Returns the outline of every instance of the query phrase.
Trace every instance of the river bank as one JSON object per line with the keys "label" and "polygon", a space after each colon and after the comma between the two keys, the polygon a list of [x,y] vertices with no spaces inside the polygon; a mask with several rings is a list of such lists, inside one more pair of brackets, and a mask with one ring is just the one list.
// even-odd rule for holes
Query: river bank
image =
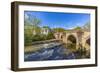
{"label": "river bank", "polygon": [[24,52],[27,53],[35,52],[44,48],[49,48],[57,46],[63,44],[57,40],[52,39],[54,40],[49,40],[37,42],[34,42],[33,45],[27,46],[24,47]]}

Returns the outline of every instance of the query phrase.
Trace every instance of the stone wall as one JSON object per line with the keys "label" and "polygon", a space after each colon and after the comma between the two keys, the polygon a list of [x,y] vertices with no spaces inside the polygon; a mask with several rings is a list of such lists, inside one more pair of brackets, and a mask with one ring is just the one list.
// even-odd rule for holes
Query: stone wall
{"label": "stone wall", "polygon": [[90,45],[87,44],[86,41],[87,40],[90,38],[90,32],[88,31],[83,31],[82,36],[81,34],[82,38],[81,36],[81,43],[79,40],[80,35],[79,37],[77,34],[78,33],[74,31],[70,32],[72,31],[64,33],[55,33],[54,35],[57,40],[61,40],[62,42],[67,44],[68,40],[68,38],[71,34],[72,35],[76,38],[76,49],[80,48],[79,47],[79,44],[81,44],[83,45],[81,46],[86,48],[86,50],[90,49]]}

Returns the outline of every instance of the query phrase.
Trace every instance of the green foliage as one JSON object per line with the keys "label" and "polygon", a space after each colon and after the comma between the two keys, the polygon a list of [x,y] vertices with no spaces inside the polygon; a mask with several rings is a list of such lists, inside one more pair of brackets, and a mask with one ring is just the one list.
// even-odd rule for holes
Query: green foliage
{"label": "green foliage", "polygon": [[25,45],[31,45],[32,43],[32,34],[33,36],[32,31],[32,27],[30,26],[25,26],[24,31],[24,41]]}
{"label": "green foliage", "polygon": [[38,37],[41,35],[33,35],[33,31],[37,32],[36,33],[36,34],[40,34],[41,28],[39,26],[41,22],[38,18],[34,17],[33,18],[30,14],[29,17],[30,18],[32,19],[25,18],[24,23],[24,40],[25,46],[28,45],[32,45],[32,41],[33,43],[32,39],[33,40],[38,41],[36,40],[41,40],[41,37]]}
{"label": "green foliage", "polygon": [[73,29],[77,30],[81,30],[81,27],[78,27],[78,26]]}
{"label": "green foliage", "polygon": [[41,30],[41,28],[37,26],[33,26],[33,30],[35,30],[36,34],[40,34]]}
{"label": "green foliage", "polygon": [[53,34],[51,33],[52,32],[48,33],[48,35],[41,34],[37,34],[32,37],[32,40],[33,42],[36,41],[49,40],[54,38]]}
{"label": "green foliage", "polygon": [[43,40],[43,39],[42,35],[37,34],[33,36],[32,39],[33,43],[35,41],[39,41]]}
{"label": "green foliage", "polygon": [[30,14],[25,14],[24,21],[25,25],[29,25],[38,26],[41,24],[41,20],[35,16],[34,16]]}
{"label": "green foliage", "polygon": [[46,35],[46,39],[49,39],[47,40],[55,38],[52,32],[49,32],[47,36]]}
{"label": "green foliage", "polygon": [[34,35],[33,34],[33,29],[32,25],[25,25],[24,28],[24,36],[25,46],[30,45],[32,45],[32,42],[35,41],[42,40],[42,39],[41,35],[37,35],[40,34],[40,27],[35,27],[36,33],[38,34]]}
{"label": "green foliage", "polygon": [[76,49],[76,44],[75,43],[71,43],[69,44],[68,42],[67,47],[69,49]]}
{"label": "green foliage", "polygon": [[[25,25],[24,28],[24,36],[25,46],[30,45],[32,45],[32,42],[39,41],[49,40],[54,38],[53,34],[54,33],[50,32],[46,35],[45,34],[41,34],[41,28],[36,26],[33,27],[32,25]],[[36,34],[34,36],[33,33],[33,28],[35,28]]]}
{"label": "green foliage", "polygon": [[43,26],[43,28],[51,29],[50,28],[49,26]]}
{"label": "green foliage", "polygon": [[32,19],[32,24],[35,26],[37,26],[42,22],[37,18],[36,17]]}
{"label": "green foliage", "polygon": [[53,31],[56,32],[65,32],[65,29],[61,28],[54,28]]}

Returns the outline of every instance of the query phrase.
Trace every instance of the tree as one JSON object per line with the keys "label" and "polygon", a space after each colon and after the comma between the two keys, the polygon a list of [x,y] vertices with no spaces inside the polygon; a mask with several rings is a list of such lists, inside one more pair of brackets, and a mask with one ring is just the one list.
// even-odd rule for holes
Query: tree
{"label": "tree", "polygon": [[36,34],[40,33],[40,29],[39,24],[40,24],[40,20],[36,18],[37,17],[30,15],[32,14],[25,14],[24,21],[24,36],[25,46],[30,45],[32,45],[32,40],[34,37],[33,38],[33,33],[38,33]]}
{"label": "tree", "polygon": [[81,27],[78,26],[73,29],[77,30],[81,30]]}
{"label": "tree", "polygon": [[32,31],[32,26],[30,25],[25,25],[24,28],[24,41],[25,45],[24,43],[25,46],[33,44],[32,43],[32,34],[33,36]]}
{"label": "tree", "polygon": [[54,28],[53,31],[56,32],[65,32],[65,29],[61,28]]}
{"label": "tree", "polygon": [[33,25],[35,26],[39,26],[39,25],[41,22],[38,18],[34,17],[32,21]]}
{"label": "tree", "polygon": [[24,22],[31,24],[29,25],[32,25],[33,29],[33,34],[34,34],[38,33],[36,32],[37,28],[37,26],[38,28],[41,23],[40,19],[39,19],[35,16],[30,13],[31,14],[27,14],[28,18],[26,19],[28,20]]}
{"label": "tree", "polygon": [[51,29],[50,28],[49,26],[43,26],[43,28]]}
{"label": "tree", "polygon": [[34,34],[38,33],[36,32],[37,28],[41,22],[39,19],[35,17],[35,19],[34,17],[32,21],[33,29],[33,34]]}

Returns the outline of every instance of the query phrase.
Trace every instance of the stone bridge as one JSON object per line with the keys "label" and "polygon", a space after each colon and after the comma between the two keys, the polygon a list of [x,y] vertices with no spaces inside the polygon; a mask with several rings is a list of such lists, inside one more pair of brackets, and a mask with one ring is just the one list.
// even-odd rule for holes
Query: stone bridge
{"label": "stone bridge", "polygon": [[[54,33],[55,38],[58,40],[60,40],[64,43],[69,44],[67,43],[72,43],[72,42],[76,43],[75,49],[76,48],[77,50],[80,46],[85,48],[87,50],[91,49],[90,48],[90,31],[88,30],[69,30],[65,32],[62,32]],[[71,39],[72,39],[72,40],[71,41]]]}

